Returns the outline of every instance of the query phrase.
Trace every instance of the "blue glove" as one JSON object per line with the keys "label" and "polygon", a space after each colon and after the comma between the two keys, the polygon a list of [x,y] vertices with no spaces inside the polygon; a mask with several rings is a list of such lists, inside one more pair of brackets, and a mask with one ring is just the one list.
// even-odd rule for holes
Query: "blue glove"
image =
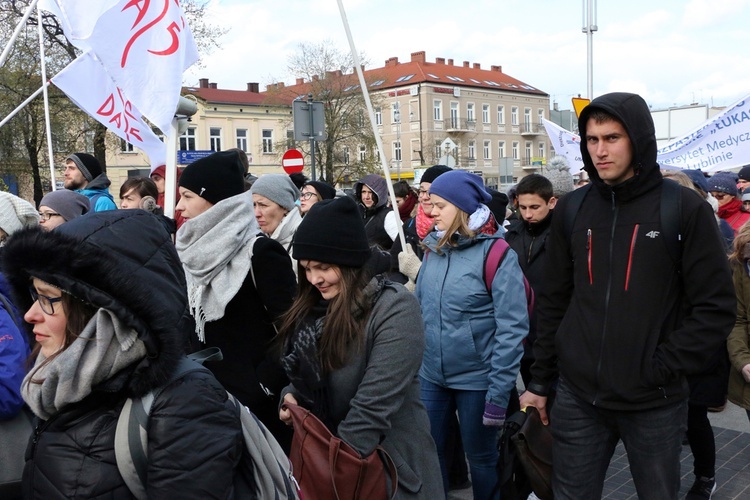
{"label": "blue glove", "polygon": [[498,406],[489,402],[485,402],[485,405],[483,417],[483,424],[486,426],[493,426],[500,427],[504,425],[506,416],[506,409]]}

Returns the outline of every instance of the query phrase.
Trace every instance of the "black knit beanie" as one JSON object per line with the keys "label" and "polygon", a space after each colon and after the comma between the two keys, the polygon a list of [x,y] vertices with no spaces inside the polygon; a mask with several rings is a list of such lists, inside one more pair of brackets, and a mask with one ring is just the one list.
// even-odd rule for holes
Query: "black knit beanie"
{"label": "black knit beanie", "polygon": [[331,185],[321,181],[309,181],[304,184],[309,185],[313,187],[320,195],[322,200],[327,200],[335,198],[336,194],[336,189]]}
{"label": "black knit beanie", "polygon": [[213,204],[217,203],[227,198],[240,194],[244,192],[244,168],[240,162],[235,151],[225,151],[211,154],[192,163],[185,168],[179,180],[179,186],[189,190]]}
{"label": "black knit beanie", "polygon": [[420,179],[420,183],[425,182],[432,183],[438,177],[443,174],[452,170],[452,168],[444,165],[435,165],[426,169],[422,175]]}
{"label": "black knit beanie", "polygon": [[85,153],[75,153],[68,156],[65,160],[74,162],[79,170],[87,181],[91,182],[95,178],[102,174],[102,169],[98,160],[92,155]]}
{"label": "black knit beanie", "polygon": [[370,250],[363,222],[356,203],[353,199],[348,196],[331,200],[325,200],[314,204],[302,220],[296,231],[293,241],[293,258],[297,260],[311,260],[348,267],[361,267],[366,263],[370,255]]}

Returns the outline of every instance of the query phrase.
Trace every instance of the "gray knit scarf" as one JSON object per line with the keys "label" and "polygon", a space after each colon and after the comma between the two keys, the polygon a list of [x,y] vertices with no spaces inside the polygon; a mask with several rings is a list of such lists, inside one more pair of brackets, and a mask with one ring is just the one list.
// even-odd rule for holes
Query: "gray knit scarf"
{"label": "gray knit scarf", "polygon": [[205,323],[222,318],[227,305],[240,289],[250,269],[251,263],[250,248],[260,230],[254,215],[251,195],[247,192],[221,201],[200,215],[187,221],[177,232],[176,247],[186,273],[189,305],[196,324],[196,332],[201,342],[205,342]]}
{"label": "gray knit scarf", "polygon": [[[22,396],[33,412],[41,419],[47,420],[68,405],[82,400],[90,394],[96,385],[109,379],[122,370],[146,357],[146,350],[144,344],[137,336],[137,332],[118,319],[112,312],[100,308],[78,337],[73,342],[46,365],[36,370],[47,358],[41,354],[36,358],[35,366],[25,378],[22,385]],[[40,383],[31,382],[31,378],[44,381]]]}

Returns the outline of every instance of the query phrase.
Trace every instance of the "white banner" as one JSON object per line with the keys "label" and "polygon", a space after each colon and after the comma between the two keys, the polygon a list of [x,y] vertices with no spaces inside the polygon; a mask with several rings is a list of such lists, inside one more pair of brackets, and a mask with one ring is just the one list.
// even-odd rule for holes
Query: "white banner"
{"label": "white banner", "polygon": [[138,110],[115,83],[101,63],[90,53],[84,53],[50,80],[64,92],[76,105],[120,137],[146,153],[152,166],[166,163],[166,146],[143,120]]}
{"label": "white banner", "polygon": [[567,160],[570,167],[571,174],[576,174],[582,170],[584,166],[580,149],[580,136],[569,131],[546,119],[543,119],[544,126],[549,137],[556,155],[564,156]]}
{"label": "white banner", "polygon": [[750,163],[750,95],[707,121],[692,132],[681,138],[675,140],[657,151],[657,160],[661,165],[684,169],[699,169],[705,171],[723,170],[743,166]]}
{"label": "white banner", "polygon": [[198,60],[197,48],[184,16],[178,0],[98,0],[94,1],[76,0],[42,0],[45,8],[60,17],[66,36],[72,43],[83,50],[89,50],[95,54],[121,89],[145,116],[165,133],[169,132],[171,122],[177,106],[184,71]]}

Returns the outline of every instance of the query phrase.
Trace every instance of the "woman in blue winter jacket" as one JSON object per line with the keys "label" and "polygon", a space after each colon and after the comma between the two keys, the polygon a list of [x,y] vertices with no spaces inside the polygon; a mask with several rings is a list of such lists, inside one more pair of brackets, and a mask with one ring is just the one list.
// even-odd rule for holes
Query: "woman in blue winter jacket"
{"label": "woman in blue winter jacket", "polygon": [[497,455],[496,444],[498,428],[503,425],[520,366],[524,339],[528,332],[528,313],[522,272],[514,252],[509,248],[491,283],[485,283],[485,261],[492,244],[503,235],[486,204],[490,198],[479,177],[464,171],[452,171],[442,175],[429,187],[436,229],[422,241],[427,250],[417,281],[416,293],[420,303],[425,326],[426,346],[420,373],[422,400],[428,411],[432,434],[438,449],[444,484],[447,484],[444,456],[448,419],[451,412],[458,411],[462,441],[468,457],[475,499],[488,499],[497,481],[496,469]]}

